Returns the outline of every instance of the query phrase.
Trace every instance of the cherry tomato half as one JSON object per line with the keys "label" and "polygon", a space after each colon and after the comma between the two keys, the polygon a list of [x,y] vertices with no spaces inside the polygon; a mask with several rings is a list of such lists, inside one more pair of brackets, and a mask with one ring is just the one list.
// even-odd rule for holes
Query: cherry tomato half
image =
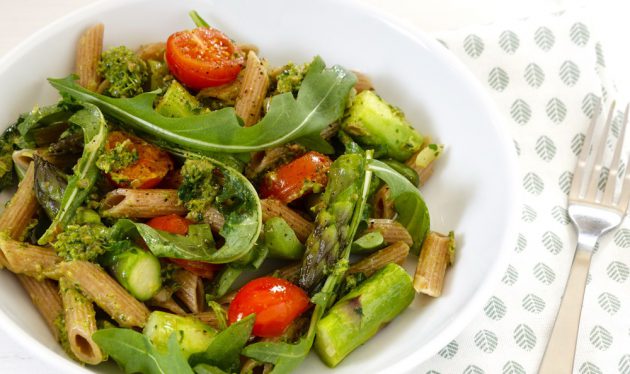
{"label": "cherry tomato half", "polygon": [[[190,222],[186,219],[180,216],[173,214],[169,215],[161,216],[153,218],[146,223],[150,226],[155,229],[164,231],[175,234],[184,235],[188,233]],[[212,279],[217,271],[222,267],[220,265],[208,263],[200,261],[194,261],[182,259],[169,258],[168,260],[186,270],[203,278]]]}
{"label": "cherry tomato half", "polygon": [[138,157],[136,161],[129,165],[119,170],[112,170],[107,176],[117,187],[147,189],[155,187],[167,174],[173,167],[173,162],[169,154],[165,151],[154,145],[150,144],[135,136],[118,131],[114,131],[109,134],[107,142],[105,146],[106,151],[112,150],[116,145],[130,139],[129,150],[137,152]]}
{"label": "cherry tomato half", "polygon": [[311,151],[285,165],[280,166],[277,170],[267,173],[260,187],[260,193],[262,197],[273,197],[286,203],[288,203],[306,194],[311,192],[315,189],[325,187],[328,179],[327,174],[330,168],[332,161],[328,157],[317,152]]}
{"label": "cherry tomato half", "polygon": [[222,85],[233,81],[241,70],[244,60],[243,56],[238,49],[227,36],[215,29],[207,27],[201,27],[194,29],[175,33],[170,36],[167,41],[165,57],[170,70],[179,81],[191,88],[198,89]]}
{"label": "cherry tomato half", "polygon": [[155,229],[164,231],[175,234],[184,235],[188,234],[188,229],[190,224],[188,220],[182,217],[175,214],[169,214],[171,215],[161,216],[153,218],[147,222],[147,225]]}
{"label": "cherry tomato half", "polygon": [[228,317],[230,325],[255,312],[256,316],[252,334],[261,337],[279,337],[289,325],[301,314],[308,309],[310,301],[305,291],[291,283],[283,279],[272,277],[261,277],[251,281],[240,289],[229,306]]}

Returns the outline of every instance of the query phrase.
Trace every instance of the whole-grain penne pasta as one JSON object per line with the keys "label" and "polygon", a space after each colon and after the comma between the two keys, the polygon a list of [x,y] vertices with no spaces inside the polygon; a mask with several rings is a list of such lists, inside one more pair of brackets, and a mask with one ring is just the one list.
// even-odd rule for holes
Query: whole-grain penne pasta
{"label": "whole-grain penne pasta", "polygon": [[188,313],[171,297],[165,300],[161,300],[151,299],[147,301],[147,305],[168,311],[174,314],[181,315],[185,315]]}
{"label": "whole-grain penne pasta", "polygon": [[[11,199],[0,216],[0,232],[5,232],[11,238],[20,238],[23,234],[31,222],[38,208],[38,206],[34,190],[34,164],[30,163],[24,176],[24,178],[20,183],[16,192]],[[0,254],[0,264],[5,265],[1,263],[5,260]]]}
{"label": "whole-grain penne pasta", "polygon": [[410,246],[413,244],[413,240],[411,236],[407,230],[403,225],[396,221],[391,219],[381,219],[373,218],[368,220],[368,231],[377,231],[381,233],[385,242],[388,243],[393,243],[401,241]]}
{"label": "whole-grain penne pasta", "polygon": [[346,274],[362,273],[367,277],[369,277],[384,266],[390,263],[395,263],[399,265],[403,264],[409,253],[409,245],[401,241],[398,241],[366,257],[360,261],[350,266]]}
{"label": "whole-grain penne pasta", "polygon": [[100,81],[98,70],[98,66],[103,46],[104,25],[99,23],[86,30],[80,38],[77,45],[76,54],[76,65],[75,69],[78,76],[80,85],[91,91],[95,91],[99,85]]}
{"label": "whole-grain penne pasta", "polygon": [[203,282],[200,277],[184,269],[174,272],[173,277],[174,280],[179,286],[175,292],[175,296],[193,313],[198,313],[204,310],[205,303]]}
{"label": "whole-grain penne pasta", "polygon": [[371,90],[375,89],[369,77],[365,74],[357,71],[353,71],[354,75],[357,77],[357,81],[354,87],[357,92],[358,93],[359,93],[366,90]]}
{"label": "whole-grain penne pasta", "polygon": [[59,271],[62,276],[74,286],[78,288],[90,299],[113,318],[118,324],[124,327],[144,326],[149,315],[149,311],[146,306],[137,300],[132,296],[118,283],[111,277],[98,265],[85,261],[72,261],[59,264]]}
{"label": "whole-grain penne pasta", "polygon": [[247,55],[247,61],[245,66],[243,80],[240,91],[235,103],[235,112],[243,119],[245,127],[255,125],[259,120],[263,105],[270,82],[267,70],[263,62],[258,57],[254,51],[250,50]]}
{"label": "whole-grain penne pasta", "polygon": [[448,235],[444,235],[434,232],[429,232],[422,245],[418,262],[413,282],[414,287],[416,291],[430,296],[437,297],[441,295],[447,266],[453,263],[454,259],[455,242],[453,232]]}
{"label": "whole-grain penne pasta", "polygon": [[380,188],[374,195],[373,202],[374,216],[378,218],[387,219],[391,219],[395,217],[396,213],[393,200],[390,197],[390,191],[389,187],[385,185]]}
{"label": "whole-grain penne pasta", "polygon": [[301,242],[305,242],[308,237],[314,228],[314,224],[306,219],[278,200],[274,199],[262,199],[261,202],[263,213],[263,222],[265,222],[269,219],[275,217],[282,217],[286,222],[294,231],[297,237]]}
{"label": "whole-grain penne pasta", "polygon": [[46,277],[51,278],[56,278],[57,264],[63,260],[50,248],[40,247],[11,239],[4,233],[0,235],[0,250],[4,255],[9,269],[16,274],[22,274],[41,279]]}
{"label": "whole-grain penne pasta", "polygon": [[204,215],[204,222],[210,225],[215,232],[219,232],[223,226],[225,222],[224,216],[219,210],[214,207],[209,207],[206,211]]}
{"label": "whole-grain penne pasta", "polygon": [[142,59],[146,61],[149,60],[153,60],[162,61],[164,58],[164,54],[166,50],[166,43],[162,42],[157,42],[141,45],[135,53]]}
{"label": "whole-grain penne pasta", "polygon": [[17,277],[23,287],[27,292],[31,300],[42,316],[56,340],[60,340],[60,331],[56,321],[64,312],[61,299],[59,293],[59,289],[56,283],[48,279],[40,280],[24,275],[17,275]]}
{"label": "whole-grain penne pasta", "polygon": [[177,190],[173,189],[131,189],[119,188],[108,193],[101,202],[103,216],[114,218],[150,218],[172,214],[182,215],[186,213],[186,209],[178,197]]}
{"label": "whole-grain penne pasta", "polygon": [[208,310],[206,311],[192,314],[194,317],[214,328],[219,328],[219,320],[217,317],[216,313],[212,310]]}
{"label": "whole-grain penne pasta", "polygon": [[105,356],[98,345],[92,339],[92,335],[97,329],[95,315],[95,311],[92,302],[83,295],[68,282],[64,278],[60,278],[60,291],[65,313],[65,325],[70,349],[74,354],[78,360],[87,364],[96,365],[104,360]]}
{"label": "whole-grain penne pasta", "polygon": [[418,186],[423,186],[433,173],[435,160],[440,156],[443,151],[443,145],[437,144],[426,144],[423,148],[406,161],[406,165],[414,169],[418,175]]}

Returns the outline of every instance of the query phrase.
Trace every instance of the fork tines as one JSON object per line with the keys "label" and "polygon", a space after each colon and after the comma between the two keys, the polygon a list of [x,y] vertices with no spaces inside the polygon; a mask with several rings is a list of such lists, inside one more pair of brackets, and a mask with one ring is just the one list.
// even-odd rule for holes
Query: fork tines
{"label": "fork tines", "polygon": [[[626,171],[619,199],[615,200],[615,194],[619,180],[618,173],[621,166],[621,158],[624,142],[626,126],[630,108],[630,104],[626,106],[620,131],[619,131],[611,161],[605,164],[606,144],[615,112],[615,101],[610,106],[603,130],[600,135],[596,136],[596,128],[602,113],[602,103],[598,104],[586,134],[581,152],[574,173],[571,189],[569,195],[569,201],[576,202],[598,204],[625,212],[630,196],[630,173],[627,169],[629,159],[626,160],[625,167]],[[603,168],[608,167],[608,174],[605,184],[603,194],[599,194],[599,181]]]}

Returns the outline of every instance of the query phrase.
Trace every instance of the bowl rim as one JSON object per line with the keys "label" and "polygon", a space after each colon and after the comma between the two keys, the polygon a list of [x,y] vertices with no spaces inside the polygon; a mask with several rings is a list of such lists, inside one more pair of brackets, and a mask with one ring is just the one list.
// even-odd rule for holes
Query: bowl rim
{"label": "bowl rim", "polygon": [[[454,74],[459,76],[462,83],[468,85],[483,105],[483,109],[490,119],[491,126],[500,140],[498,144],[506,163],[508,177],[505,181],[504,192],[512,203],[507,209],[506,228],[497,244],[500,248],[492,266],[484,279],[467,303],[453,319],[449,325],[413,353],[388,367],[386,372],[409,372],[423,363],[462,332],[480,312],[484,302],[498,285],[498,281],[509,261],[512,247],[517,237],[518,207],[522,198],[517,183],[519,169],[515,152],[511,147],[512,139],[502,117],[488,91],[466,66],[453,54],[433,37],[408,21],[388,13],[371,4],[364,3],[359,0],[335,0],[382,21],[391,28],[422,46],[447,64]],[[75,20],[106,10],[113,9],[132,3],[143,2],[148,0],[98,0],[93,3],[78,8],[42,27],[7,52],[0,60],[0,74],[13,65],[15,61],[35,44],[46,38],[47,34]],[[66,373],[91,373],[91,371],[64,358],[47,346],[27,333],[4,312],[0,309],[0,326],[28,352],[32,353],[34,357],[52,365]]]}

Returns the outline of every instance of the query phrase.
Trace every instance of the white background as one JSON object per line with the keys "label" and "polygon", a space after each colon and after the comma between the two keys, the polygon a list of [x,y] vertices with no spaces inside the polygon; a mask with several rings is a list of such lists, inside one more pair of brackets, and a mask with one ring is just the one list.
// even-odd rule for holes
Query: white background
{"label": "white background", "polygon": [[[473,0],[359,0],[377,7],[395,16],[402,22],[429,32],[446,30],[513,19],[519,19],[538,14],[555,12],[563,9],[587,6],[594,19],[593,25],[598,26],[597,33],[604,44],[607,66],[610,76],[616,83],[621,94],[627,99],[630,91],[630,24],[629,20],[630,4],[620,0]],[[81,6],[94,2],[94,0],[0,0],[0,58],[34,32],[56,19]],[[30,354],[27,349],[16,344],[12,338],[0,331],[0,373],[52,373],[51,369]]]}

